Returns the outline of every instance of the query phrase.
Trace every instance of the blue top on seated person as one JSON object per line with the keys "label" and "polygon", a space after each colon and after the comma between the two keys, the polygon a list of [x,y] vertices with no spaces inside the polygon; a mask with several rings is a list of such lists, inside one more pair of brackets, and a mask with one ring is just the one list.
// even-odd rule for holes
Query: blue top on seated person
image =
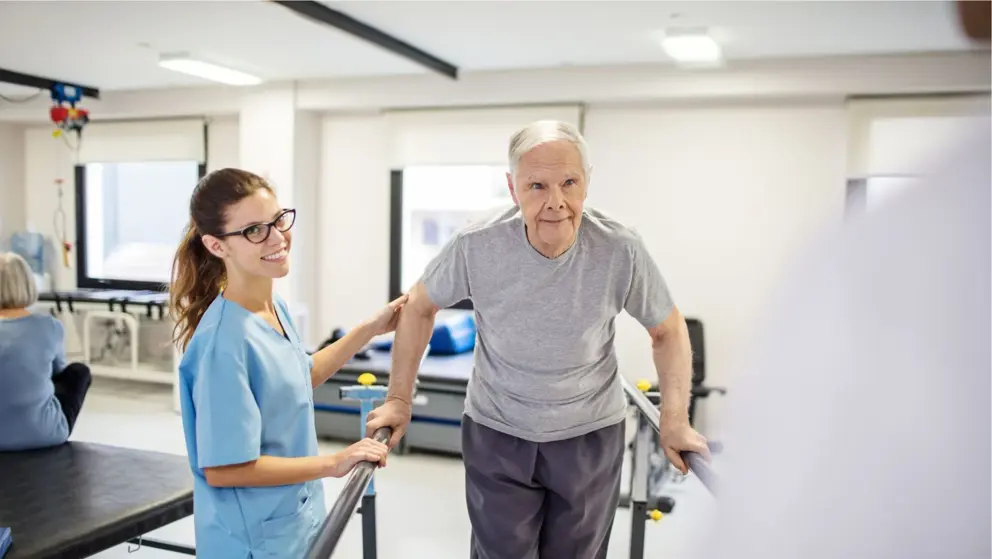
{"label": "blue top on seated person", "polygon": [[318,480],[300,484],[266,487],[213,487],[206,482],[203,468],[252,462],[262,456],[301,457],[318,455],[310,373],[312,361],[303,348],[284,301],[275,296],[277,315],[286,333],[285,337],[260,317],[220,295],[211,303],[196,329],[180,364],[181,411],[190,464],[194,475],[194,519],[198,555],[218,559],[256,557],[301,558],[326,515],[322,482]]}
{"label": "blue top on seated person", "polygon": [[52,377],[65,369],[64,344],[64,331],[61,322],[48,315],[31,315],[23,317],[0,319],[0,450],[21,450],[54,446],[65,442],[69,434],[68,424],[59,402],[55,397]]}

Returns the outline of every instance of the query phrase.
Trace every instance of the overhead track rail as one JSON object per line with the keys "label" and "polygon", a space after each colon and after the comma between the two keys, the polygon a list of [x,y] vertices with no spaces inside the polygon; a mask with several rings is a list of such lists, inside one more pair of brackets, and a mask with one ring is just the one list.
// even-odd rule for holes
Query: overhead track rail
{"label": "overhead track rail", "polygon": [[75,88],[85,97],[96,99],[100,99],[100,92],[97,88],[43,77],[26,74],[0,68],[0,82],[9,83],[26,87],[51,91],[58,86]]}
{"label": "overhead track rail", "polygon": [[329,7],[323,3],[311,0],[272,0],[273,2],[291,10],[298,14],[322,24],[330,26],[365,40],[453,79],[458,79],[458,68],[453,65],[407,43],[376,28],[359,21],[344,13]]}

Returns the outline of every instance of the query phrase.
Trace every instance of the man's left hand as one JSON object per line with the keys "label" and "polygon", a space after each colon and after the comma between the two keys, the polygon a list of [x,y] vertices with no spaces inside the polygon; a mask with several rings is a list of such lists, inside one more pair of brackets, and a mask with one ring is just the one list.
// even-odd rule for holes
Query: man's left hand
{"label": "man's left hand", "polygon": [[687,419],[667,417],[663,414],[660,423],[660,442],[666,456],[673,466],[684,474],[688,474],[688,467],[683,460],[680,453],[686,451],[699,453],[709,462],[711,458],[706,439],[691,427]]}

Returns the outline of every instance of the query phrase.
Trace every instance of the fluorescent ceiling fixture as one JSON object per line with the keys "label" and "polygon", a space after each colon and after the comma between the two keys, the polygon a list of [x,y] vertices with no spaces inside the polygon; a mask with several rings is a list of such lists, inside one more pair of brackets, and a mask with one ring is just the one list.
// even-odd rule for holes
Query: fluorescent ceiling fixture
{"label": "fluorescent ceiling fixture", "polygon": [[678,63],[688,65],[714,65],[722,62],[722,52],[719,44],[707,34],[698,32],[690,33],[676,33],[668,34],[662,40],[662,47],[666,54]]}
{"label": "fluorescent ceiling fixture", "polygon": [[229,85],[241,86],[256,85],[262,82],[260,78],[232,69],[199,60],[186,56],[163,56],[158,63],[162,67],[174,71]]}

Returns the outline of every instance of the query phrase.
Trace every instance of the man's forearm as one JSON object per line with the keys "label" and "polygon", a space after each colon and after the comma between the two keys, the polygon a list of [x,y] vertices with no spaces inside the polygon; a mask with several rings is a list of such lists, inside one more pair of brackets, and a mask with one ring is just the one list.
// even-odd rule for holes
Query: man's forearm
{"label": "man's forearm", "polygon": [[653,359],[658,376],[661,401],[662,417],[688,421],[688,410],[690,398],[690,389],[692,370],[691,348],[687,329],[683,320],[680,325],[667,332],[662,336],[653,340]]}
{"label": "man's forearm", "polygon": [[370,326],[362,324],[348,332],[344,337],[317,352],[313,356],[313,367],[311,371],[311,381],[314,388],[322,384],[332,376],[371,340],[373,332]]}
{"label": "man's forearm", "polygon": [[412,396],[418,370],[425,350],[433,332],[435,313],[407,307],[400,316],[396,331],[392,352],[392,366],[387,397],[401,400],[409,404],[412,404]]}

